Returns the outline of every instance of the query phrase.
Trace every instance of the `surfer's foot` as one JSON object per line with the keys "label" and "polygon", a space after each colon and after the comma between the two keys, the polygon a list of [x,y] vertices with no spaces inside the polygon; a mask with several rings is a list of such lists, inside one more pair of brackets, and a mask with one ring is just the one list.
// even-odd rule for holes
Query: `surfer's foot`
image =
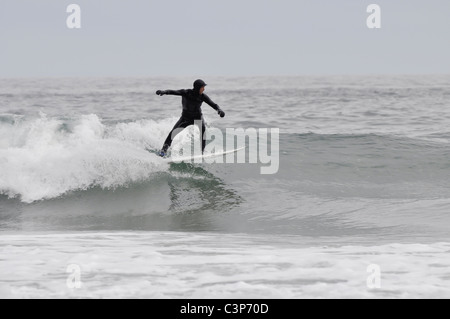
{"label": "surfer's foot", "polygon": [[167,155],[167,150],[169,149],[170,145],[164,144],[163,148],[159,151],[158,155],[162,157],[166,157]]}
{"label": "surfer's foot", "polygon": [[159,156],[164,158],[165,156],[166,158],[166,153],[165,152],[161,150],[158,154]]}
{"label": "surfer's foot", "polygon": [[162,157],[166,157],[167,156],[167,152],[169,147],[169,145],[165,144],[158,154],[158,155]]}

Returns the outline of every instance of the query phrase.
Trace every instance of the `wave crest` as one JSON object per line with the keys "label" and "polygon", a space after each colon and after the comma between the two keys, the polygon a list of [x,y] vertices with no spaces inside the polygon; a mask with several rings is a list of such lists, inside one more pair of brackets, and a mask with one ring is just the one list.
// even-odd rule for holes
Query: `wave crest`
{"label": "wave crest", "polygon": [[37,118],[31,119],[21,118],[0,123],[0,194],[12,197],[20,197],[23,202],[30,202],[58,197],[70,191],[85,190],[95,186],[106,188],[113,188],[149,179],[154,173],[166,170],[168,166],[163,160],[148,152],[145,148],[156,148],[174,120],[170,119],[159,122],[147,120],[128,123],[118,123],[107,127],[95,114],[85,115],[69,120],[48,117],[44,114]]}

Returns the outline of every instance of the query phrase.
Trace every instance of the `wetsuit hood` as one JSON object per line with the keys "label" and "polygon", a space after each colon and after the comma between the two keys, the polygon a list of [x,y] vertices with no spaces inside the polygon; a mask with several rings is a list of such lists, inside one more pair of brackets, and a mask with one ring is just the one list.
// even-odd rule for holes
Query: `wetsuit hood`
{"label": "wetsuit hood", "polygon": [[195,81],[193,85],[194,87],[194,92],[198,94],[201,88],[205,86],[207,86],[207,85],[203,80],[199,79]]}

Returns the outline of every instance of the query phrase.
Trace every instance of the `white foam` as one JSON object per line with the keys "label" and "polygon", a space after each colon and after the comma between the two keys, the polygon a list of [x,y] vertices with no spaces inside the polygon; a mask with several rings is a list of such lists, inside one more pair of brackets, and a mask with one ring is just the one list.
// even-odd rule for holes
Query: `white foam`
{"label": "white foam", "polygon": [[94,114],[81,116],[75,119],[67,120],[48,118],[44,113],[39,118],[29,119],[19,119],[12,123],[0,123],[0,193],[13,197],[19,196],[23,202],[30,202],[57,197],[74,190],[85,190],[94,186],[105,188],[112,188],[146,180],[151,177],[153,173],[166,170],[168,166],[166,162],[155,155],[148,152],[146,148],[160,148],[175,119],[167,119],[159,122],[147,120],[128,123],[123,123],[107,126]]}
{"label": "white foam", "polygon": [[[104,233],[1,235],[0,242],[3,257],[0,263],[0,298],[183,298],[450,298],[450,277],[448,271],[450,264],[449,243],[422,244],[393,244],[369,246],[299,246],[305,239],[301,237],[283,236],[151,232],[147,233]],[[67,286],[68,265],[77,265],[80,270],[81,289],[73,289]],[[368,287],[368,265],[377,264],[381,271],[381,288]]]}

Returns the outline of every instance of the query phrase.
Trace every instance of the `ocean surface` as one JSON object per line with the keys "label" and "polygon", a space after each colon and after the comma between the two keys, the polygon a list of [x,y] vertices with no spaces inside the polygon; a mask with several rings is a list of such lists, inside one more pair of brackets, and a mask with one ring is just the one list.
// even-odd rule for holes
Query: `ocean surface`
{"label": "ocean surface", "polygon": [[[208,84],[206,92],[227,114],[222,120],[213,109],[204,103],[203,111],[208,130],[225,133],[228,129],[240,129],[259,133],[279,128],[279,140],[259,135],[246,138],[246,158],[257,157],[257,163],[171,163],[154,155],[181,114],[181,97],[155,95],[156,90],[191,88],[194,78],[64,78],[0,79],[0,298],[450,298],[450,85],[450,75],[391,76],[217,77],[204,78]],[[193,126],[174,139],[173,156],[192,146],[198,133]],[[274,174],[261,174],[267,164],[261,155],[265,141],[278,168]]]}

